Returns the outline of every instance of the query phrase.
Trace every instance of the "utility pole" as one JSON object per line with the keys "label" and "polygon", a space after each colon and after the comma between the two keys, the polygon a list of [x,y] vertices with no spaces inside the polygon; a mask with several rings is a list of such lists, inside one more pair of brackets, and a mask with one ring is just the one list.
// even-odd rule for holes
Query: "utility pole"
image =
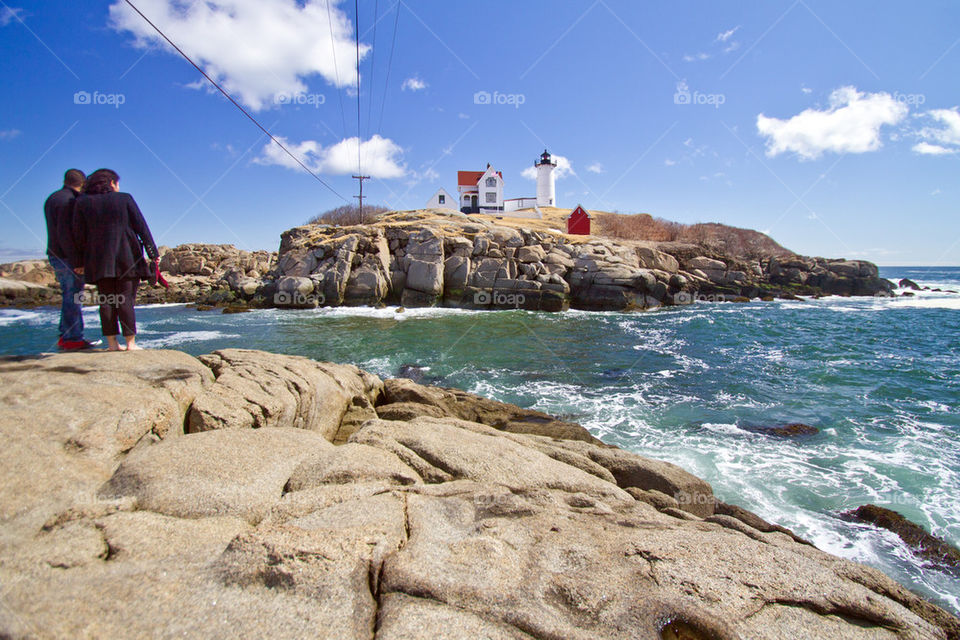
{"label": "utility pole", "polygon": [[359,195],[354,197],[358,199],[359,203],[359,212],[360,216],[361,224],[365,224],[365,221],[363,213],[363,181],[370,178],[370,176],[357,175],[353,175],[352,178],[359,180]]}

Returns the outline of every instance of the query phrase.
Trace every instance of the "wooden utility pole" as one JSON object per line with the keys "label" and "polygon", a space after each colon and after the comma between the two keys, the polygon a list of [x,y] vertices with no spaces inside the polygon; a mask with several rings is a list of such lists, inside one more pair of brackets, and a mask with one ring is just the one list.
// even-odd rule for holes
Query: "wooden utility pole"
{"label": "wooden utility pole", "polygon": [[361,224],[365,224],[365,219],[363,213],[363,181],[370,178],[370,176],[357,175],[353,175],[352,178],[359,180],[359,195],[354,197],[358,199],[359,203],[359,212],[360,216]]}

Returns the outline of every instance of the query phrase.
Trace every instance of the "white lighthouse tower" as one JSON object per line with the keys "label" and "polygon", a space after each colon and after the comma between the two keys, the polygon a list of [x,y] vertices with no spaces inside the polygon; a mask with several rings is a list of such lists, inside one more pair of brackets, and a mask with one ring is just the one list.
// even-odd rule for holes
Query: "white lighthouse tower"
{"label": "white lighthouse tower", "polygon": [[537,172],[537,206],[543,206],[556,207],[555,190],[555,180],[553,172],[557,164],[546,149],[535,164]]}

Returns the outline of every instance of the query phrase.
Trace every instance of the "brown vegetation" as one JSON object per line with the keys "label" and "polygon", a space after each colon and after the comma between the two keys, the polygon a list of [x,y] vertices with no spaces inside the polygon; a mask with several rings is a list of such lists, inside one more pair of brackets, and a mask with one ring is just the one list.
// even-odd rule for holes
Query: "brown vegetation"
{"label": "brown vegetation", "polygon": [[659,242],[682,242],[696,244],[716,253],[753,258],[790,255],[793,254],[768,236],[760,232],[716,223],[700,223],[689,225],[654,217],[647,214],[626,215],[617,213],[603,213],[597,215],[596,235],[625,240],[641,240]]}
{"label": "brown vegetation", "polygon": [[349,226],[361,224],[367,224],[376,222],[380,215],[392,209],[379,205],[367,205],[363,207],[362,217],[358,204],[346,204],[319,214],[309,220],[306,224],[326,224],[340,226]]}

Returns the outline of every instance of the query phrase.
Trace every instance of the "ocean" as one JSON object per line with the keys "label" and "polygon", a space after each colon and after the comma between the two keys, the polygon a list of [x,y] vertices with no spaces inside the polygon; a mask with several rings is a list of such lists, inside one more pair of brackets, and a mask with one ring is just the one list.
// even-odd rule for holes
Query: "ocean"
{"label": "ocean", "polygon": [[[815,543],[821,549],[877,568],[956,614],[960,614],[960,579],[924,564],[894,534],[839,518],[839,513],[869,502],[891,508],[960,547],[960,295],[923,290],[911,298],[827,298],[797,302],[711,303],[634,314],[573,311],[553,314],[520,311],[480,312],[446,309],[344,308],[297,311],[263,310],[234,315],[198,311],[179,305],[139,307],[140,344],[148,348],[175,348],[197,355],[228,347],[252,348],[355,364],[386,378],[411,370],[426,383],[454,387],[578,421],[603,440],[646,456],[672,461],[711,483],[719,499],[743,506]],[[26,354],[51,351],[56,343],[57,309],[0,310],[0,354]],[[930,288],[960,290],[960,268],[882,267],[880,275],[896,282],[904,276]],[[816,426],[819,434],[793,439],[766,435],[760,429],[796,422]],[[95,308],[84,313],[92,337],[99,327]]]}

